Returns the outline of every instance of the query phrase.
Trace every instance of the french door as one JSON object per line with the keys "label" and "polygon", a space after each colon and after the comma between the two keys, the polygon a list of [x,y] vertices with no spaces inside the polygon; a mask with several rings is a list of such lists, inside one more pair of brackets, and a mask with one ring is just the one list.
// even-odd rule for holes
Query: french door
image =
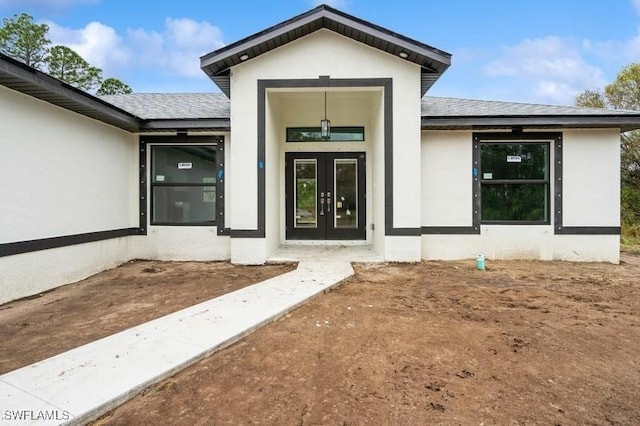
{"label": "french door", "polygon": [[335,240],[354,240],[366,238],[365,181],[365,154],[361,152],[313,153],[287,152],[285,156],[286,194],[286,239]]}

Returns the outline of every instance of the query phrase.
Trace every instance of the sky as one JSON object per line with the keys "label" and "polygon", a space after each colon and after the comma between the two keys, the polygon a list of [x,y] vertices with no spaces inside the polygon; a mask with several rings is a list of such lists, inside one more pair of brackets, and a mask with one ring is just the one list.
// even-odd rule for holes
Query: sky
{"label": "sky", "polygon": [[[427,94],[437,96],[561,105],[572,105],[575,95],[587,89],[600,89],[614,80],[621,68],[640,59],[640,0],[398,0],[394,2],[379,0],[325,0],[328,4],[342,11],[452,54],[452,65]],[[93,65],[102,68],[104,77],[116,77],[130,85],[135,92],[210,92],[219,90],[199,68],[199,57],[307,11],[324,2],[311,0],[261,1],[225,0],[152,0],[0,0],[0,16],[6,18],[22,13],[31,14],[35,22],[49,24],[49,37],[54,44],[64,44],[74,49]]]}

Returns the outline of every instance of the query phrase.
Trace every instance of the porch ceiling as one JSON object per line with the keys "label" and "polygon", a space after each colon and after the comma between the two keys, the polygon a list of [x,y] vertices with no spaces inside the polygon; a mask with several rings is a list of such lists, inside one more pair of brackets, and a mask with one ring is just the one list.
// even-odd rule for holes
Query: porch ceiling
{"label": "porch ceiling", "polygon": [[421,67],[421,97],[428,90],[450,65],[451,61],[450,54],[334,9],[326,5],[321,5],[315,9],[201,57],[201,67],[226,95],[230,97],[230,69],[246,60],[254,58],[318,30],[324,28],[398,57],[402,53],[405,60],[415,63]]}

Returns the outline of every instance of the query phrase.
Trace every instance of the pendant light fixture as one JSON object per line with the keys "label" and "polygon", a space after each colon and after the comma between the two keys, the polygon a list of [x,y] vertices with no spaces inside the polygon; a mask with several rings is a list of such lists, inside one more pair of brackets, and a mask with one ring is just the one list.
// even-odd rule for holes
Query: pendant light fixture
{"label": "pendant light fixture", "polygon": [[325,140],[329,140],[331,136],[331,124],[330,120],[327,119],[327,94],[325,91],[324,96],[324,119],[322,119],[320,124],[321,134],[321,139]]}

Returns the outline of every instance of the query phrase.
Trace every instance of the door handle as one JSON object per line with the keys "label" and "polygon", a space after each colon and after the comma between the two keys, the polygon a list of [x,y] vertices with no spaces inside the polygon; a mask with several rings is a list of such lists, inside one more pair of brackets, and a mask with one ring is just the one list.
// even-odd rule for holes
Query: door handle
{"label": "door handle", "polygon": [[321,192],[320,195],[320,208],[321,206],[320,216],[323,216],[324,214],[324,205],[325,203],[324,192]]}
{"label": "door handle", "polygon": [[327,192],[327,212],[331,212],[331,192]]}

